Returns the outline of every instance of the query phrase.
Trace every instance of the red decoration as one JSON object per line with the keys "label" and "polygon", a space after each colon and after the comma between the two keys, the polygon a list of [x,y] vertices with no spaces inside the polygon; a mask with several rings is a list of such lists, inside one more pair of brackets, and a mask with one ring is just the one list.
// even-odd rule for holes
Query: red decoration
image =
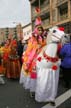
{"label": "red decoration", "polygon": [[16,40],[13,40],[12,43],[13,45],[17,45],[17,44]]}
{"label": "red decoration", "polygon": [[38,7],[35,8],[36,13],[40,13],[40,8]]}
{"label": "red decoration", "polygon": [[57,51],[58,49],[57,53],[59,54],[62,47],[62,44],[60,43],[59,42],[58,47]]}
{"label": "red decoration", "polygon": [[43,54],[45,59],[48,61],[54,62],[58,61],[59,58],[57,57],[52,57],[48,56],[45,52]]}
{"label": "red decoration", "polygon": [[64,31],[64,27],[59,27],[59,30]]}
{"label": "red decoration", "polygon": [[42,58],[40,57],[39,57],[36,59],[40,62]]}
{"label": "red decoration", "polygon": [[53,65],[52,68],[53,70],[57,70],[59,68],[55,65]]}
{"label": "red decoration", "polygon": [[36,79],[37,77],[37,76],[36,72],[31,72],[31,77],[32,79]]}
{"label": "red decoration", "polygon": [[37,17],[38,21],[41,21],[41,18],[39,17]]}

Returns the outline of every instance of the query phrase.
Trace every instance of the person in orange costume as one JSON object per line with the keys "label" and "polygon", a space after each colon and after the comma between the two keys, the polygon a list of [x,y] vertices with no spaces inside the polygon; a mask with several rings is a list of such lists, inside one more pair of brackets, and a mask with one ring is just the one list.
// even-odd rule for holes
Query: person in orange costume
{"label": "person in orange costume", "polygon": [[35,87],[37,75],[36,72],[36,60],[38,55],[41,51],[44,45],[45,47],[46,43],[46,39],[47,33],[43,28],[41,24],[41,20],[40,23],[37,24],[32,34],[32,37],[29,39],[27,48],[23,56],[23,62],[20,78],[20,83],[22,83],[25,89],[30,89],[30,92],[35,92]]}
{"label": "person in orange costume", "polygon": [[10,44],[11,40],[9,39],[7,39],[5,44],[3,48],[3,56],[2,54],[3,62],[3,66],[5,69],[5,76],[7,74],[8,64],[9,56],[11,48],[10,50]]}
{"label": "person in orange costume", "polygon": [[20,74],[20,66],[21,68],[20,64],[19,57],[17,53],[17,42],[14,38],[11,42],[11,47],[10,45],[11,51],[10,52],[8,65],[9,67],[7,71],[7,77],[10,78],[19,78]]}

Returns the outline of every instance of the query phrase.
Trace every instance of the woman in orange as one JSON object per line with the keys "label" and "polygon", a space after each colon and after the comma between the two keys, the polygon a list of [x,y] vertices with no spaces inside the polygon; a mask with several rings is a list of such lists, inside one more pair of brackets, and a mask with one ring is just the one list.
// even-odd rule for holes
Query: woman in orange
{"label": "woman in orange", "polygon": [[11,49],[10,48],[10,44],[11,40],[9,39],[7,39],[3,49],[3,66],[5,69],[5,73],[7,77],[7,69],[9,68],[8,64],[10,51]]}
{"label": "woman in orange", "polygon": [[19,57],[17,53],[17,41],[16,40],[12,40],[11,42],[10,49],[10,53],[9,58],[8,67],[9,67],[7,71],[7,77],[10,78],[19,78],[20,74],[20,64]]}
{"label": "woman in orange", "polygon": [[21,73],[20,79],[20,83],[22,83],[25,88],[26,89],[30,89],[30,92],[35,92],[36,76],[37,78],[36,71],[36,60],[38,55],[42,49],[44,45],[45,47],[46,43],[46,39],[47,33],[46,30],[45,32],[42,26],[40,25],[42,24],[40,24],[36,26],[34,32],[32,33],[32,37],[29,39],[27,48],[24,54],[23,59],[23,63]]}

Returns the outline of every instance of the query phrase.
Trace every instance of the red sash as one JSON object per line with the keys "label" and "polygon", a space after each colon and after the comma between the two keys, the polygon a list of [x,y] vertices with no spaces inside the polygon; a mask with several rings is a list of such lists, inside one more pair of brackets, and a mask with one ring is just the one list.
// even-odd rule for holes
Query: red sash
{"label": "red sash", "polygon": [[51,62],[55,62],[58,61],[58,57],[52,57],[48,56],[44,51],[43,55],[46,60]]}

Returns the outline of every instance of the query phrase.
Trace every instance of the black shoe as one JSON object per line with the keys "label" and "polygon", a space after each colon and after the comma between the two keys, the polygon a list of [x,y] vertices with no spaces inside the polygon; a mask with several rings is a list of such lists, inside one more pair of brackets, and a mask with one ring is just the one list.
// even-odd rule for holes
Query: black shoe
{"label": "black shoe", "polygon": [[55,106],[56,105],[54,101],[52,101],[50,102],[51,106]]}
{"label": "black shoe", "polygon": [[31,92],[30,91],[30,96],[31,98],[35,97],[35,93]]}

